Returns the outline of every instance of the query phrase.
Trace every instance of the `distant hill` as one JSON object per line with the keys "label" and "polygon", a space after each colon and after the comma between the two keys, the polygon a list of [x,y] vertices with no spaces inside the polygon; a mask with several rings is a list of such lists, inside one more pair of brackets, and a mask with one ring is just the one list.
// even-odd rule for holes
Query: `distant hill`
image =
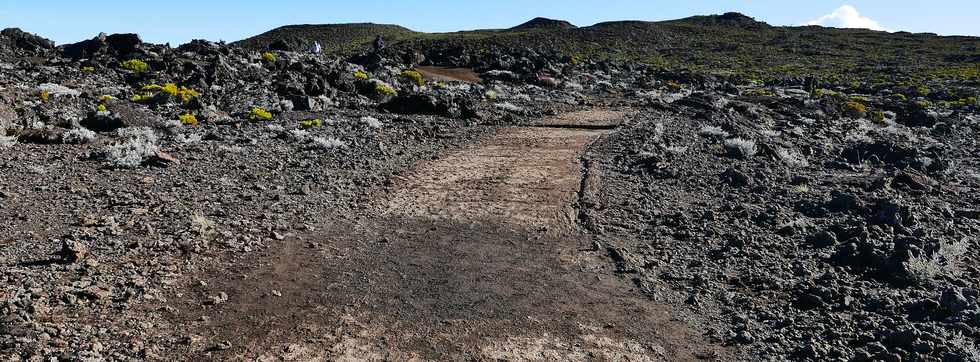
{"label": "distant hill", "polygon": [[471,66],[478,61],[486,64],[501,53],[493,49],[544,50],[584,59],[605,59],[638,61],[660,67],[688,69],[692,71],[742,76],[753,79],[765,79],[772,75],[786,76],[859,77],[865,74],[912,74],[917,77],[932,76],[971,77],[980,72],[975,60],[980,59],[980,37],[942,37],[931,34],[891,33],[859,29],[840,29],[815,26],[797,27],[774,27],[737,12],[718,15],[698,16],[675,20],[654,22],[640,21],[613,21],[578,28],[566,21],[538,18],[509,29],[464,31],[449,33],[419,33],[396,25],[355,24],[287,26],[235,43],[248,48],[264,49],[276,43],[308,44],[311,40],[319,40],[326,51],[347,55],[364,49],[376,35],[383,35],[391,48],[422,51],[431,62],[441,65]]}
{"label": "distant hill", "polygon": [[568,21],[551,19],[541,17],[537,17],[527,22],[510,29],[513,30],[519,30],[542,29],[572,29],[577,27]]}
{"label": "distant hill", "polygon": [[305,25],[292,25],[280,27],[259,35],[236,42],[231,44],[253,49],[261,49],[298,50],[307,49],[314,41],[318,41],[326,52],[332,52],[345,53],[365,48],[379,35],[383,36],[386,41],[395,41],[420,34],[409,29],[396,25],[365,23],[349,24]]}

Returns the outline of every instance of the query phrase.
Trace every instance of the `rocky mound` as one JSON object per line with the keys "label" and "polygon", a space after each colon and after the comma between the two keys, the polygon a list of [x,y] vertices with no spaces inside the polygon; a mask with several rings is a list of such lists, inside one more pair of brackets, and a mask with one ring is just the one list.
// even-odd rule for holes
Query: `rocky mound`
{"label": "rocky mound", "polygon": [[543,29],[573,29],[577,27],[569,22],[562,20],[558,20],[538,17],[510,29],[511,30],[520,30]]}
{"label": "rocky mound", "polygon": [[3,44],[2,49],[11,52],[9,53],[19,52],[31,54],[38,54],[48,50],[54,49],[55,43],[52,41],[37,35],[25,32],[17,28],[8,28],[0,31],[0,44]]}
{"label": "rocky mound", "polygon": [[753,29],[769,27],[767,23],[758,21],[753,18],[737,12],[729,12],[721,15],[697,16],[679,20],[678,22],[697,24],[709,26],[729,26],[749,29]]}
{"label": "rocky mound", "polygon": [[387,40],[398,40],[417,33],[401,26],[369,23],[356,23],[354,24],[299,25],[284,26],[256,36],[232,43],[234,45],[257,50],[286,50],[295,51],[306,50],[313,41],[318,41],[325,52],[347,52],[362,48],[370,43],[376,36],[381,35]]}

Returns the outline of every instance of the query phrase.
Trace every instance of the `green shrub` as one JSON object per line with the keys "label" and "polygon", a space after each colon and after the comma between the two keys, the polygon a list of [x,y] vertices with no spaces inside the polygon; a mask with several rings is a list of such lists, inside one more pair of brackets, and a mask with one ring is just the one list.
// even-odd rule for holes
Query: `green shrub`
{"label": "green shrub", "polygon": [[272,119],[272,114],[266,110],[260,107],[253,107],[249,114],[249,119],[255,121],[267,121]]}
{"label": "green shrub", "polygon": [[885,114],[884,112],[879,110],[875,110],[868,113],[868,118],[873,121],[876,122],[880,122],[878,123],[884,122],[885,118]]}
{"label": "green shrub", "polygon": [[861,118],[865,116],[866,112],[866,106],[859,102],[853,101],[849,101],[844,104],[843,110],[845,115],[852,118]]}
{"label": "green shrub", "polygon": [[402,72],[400,76],[403,78],[411,81],[419,86],[424,86],[425,84],[424,78],[420,72],[413,70],[406,70]]}
{"label": "green shrub", "polygon": [[356,79],[362,80],[366,80],[370,77],[369,76],[365,71],[361,70],[356,70],[353,75]]}
{"label": "green shrub", "polygon": [[322,123],[320,119],[313,119],[309,120],[305,120],[301,122],[301,127],[305,129],[322,126],[321,125]]}
{"label": "green shrub", "polygon": [[151,101],[155,98],[154,97],[153,95],[145,94],[136,94],[138,95],[134,95],[131,99],[132,102],[141,103],[146,103]]}
{"label": "green shrub", "polygon": [[127,60],[120,64],[121,68],[128,70],[136,74],[140,74],[148,72],[150,69],[149,65],[141,60],[135,59]]}
{"label": "green shrub", "polygon": [[39,97],[42,101],[46,101],[49,99],[50,95],[49,91],[45,90],[44,90],[40,92]]}
{"label": "green shrub", "polygon": [[745,95],[747,96],[764,97],[775,97],[776,95],[773,91],[768,89],[762,88],[755,88],[757,89],[753,89],[746,91]]}
{"label": "green shrub", "polygon": [[188,113],[186,114],[180,115],[179,118],[180,122],[184,125],[192,126],[196,126],[198,125],[198,121],[196,117],[192,114]]}
{"label": "green shrub", "polygon": [[95,72],[95,68],[91,66],[84,66],[86,67],[82,67],[81,70],[84,73],[93,73]]}
{"label": "green shrub", "polygon": [[376,94],[383,96],[393,96],[397,95],[397,91],[393,88],[392,87],[382,83],[377,83],[375,87],[375,90]]}

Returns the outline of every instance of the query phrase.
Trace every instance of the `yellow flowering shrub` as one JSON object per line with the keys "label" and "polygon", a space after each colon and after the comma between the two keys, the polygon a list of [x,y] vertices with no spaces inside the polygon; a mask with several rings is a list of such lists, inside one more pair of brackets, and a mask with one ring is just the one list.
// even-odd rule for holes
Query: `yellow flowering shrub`
{"label": "yellow flowering shrub", "polygon": [[272,114],[266,110],[260,107],[253,107],[249,114],[249,119],[255,121],[267,121],[272,119]]}
{"label": "yellow flowering shrub", "polygon": [[[201,96],[198,92],[191,88],[183,86],[178,86],[173,83],[166,83],[163,85],[152,84],[142,87],[143,92],[156,93],[165,93],[174,98],[179,99],[182,103],[186,104],[195,98]],[[152,100],[153,98],[152,94],[146,94],[134,96],[133,101],[136,102],[146,102]]]}
{"label": "yellow flowering shrub", "polygon": [[421,73],[415,70],[405,70],[399,75],[403,78],[411,81],[419,86],[424,86],[425,82]]}
{"label": "yellow flowering shrub", "polygon": [[301,127],[305,129],[321,126],[322,122],[320,119],[313,119],[309,120],[305,120],[301,122]]}
{"label": "yellow flowering shrub", "polygon": [[198,121],[196,117],[192,114],[188,113],[179,116],[179,121],[180,119],[181,124],[189,126],[196,126],[198,125]]}
{"label": "yellow flowering shrub", "polygon": [[393,88],[392,87],[382,83],[378,83],[375,87],[375,91],[378,95],[387,96],[392,96],[397,95],[397,91]]}

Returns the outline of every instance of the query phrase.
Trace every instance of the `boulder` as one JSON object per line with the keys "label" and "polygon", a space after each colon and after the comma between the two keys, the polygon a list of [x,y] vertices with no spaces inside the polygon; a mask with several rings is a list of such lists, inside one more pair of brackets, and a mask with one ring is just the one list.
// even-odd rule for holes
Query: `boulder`
{"label": "boulder", "polygon": [[22,49],[34,52],[47,49],[54,49],[55,45],[53,41],[47,39],[34,34],[25,32],[18,28],[8,28],[0,31],[0,35],[5,37],[15,46]]}
{"label": "boulder", "polygon": [[747,175],[733,168],[729,168],[723,173],[720,176],[721,181],[726,184],[733,187],[743,187],[751,185],[751,178]]}
{"label": "boulder", "polygon": [[442,115],[448,112],[448,107],[434,96],[425,94],[413,94],[395,97],[380,107],[393,113],[404,114]]}
{"label": "boulder", "polygon": [[112,53],[109,55],[118,56],[126,56],[138,52],[142,42],[138,35],[134,34],[117,34],[107,35],[101,34],[95,38],[63,46],[62,51],[63,56],[74,59],[89,58],[101,54]]}
{"label": "boulder", "polygon": [[124,55],[133,53],[137,51],[142,43],[142,41],[137,34],[126,33],[128,34],[114,34],[110,35],[105,38],[105,43],[119,55]]}
{"label": "boulder", "polygon": [[88,117],[81,121],[81,125],[93,131],[103,132],[112,131],[120,128],[129,127],[151,127],[155,128],[164,126],[164,119],[147,108],[143,106],[121,101],[113,100],[106,103],[106,112],[91,112]]}

